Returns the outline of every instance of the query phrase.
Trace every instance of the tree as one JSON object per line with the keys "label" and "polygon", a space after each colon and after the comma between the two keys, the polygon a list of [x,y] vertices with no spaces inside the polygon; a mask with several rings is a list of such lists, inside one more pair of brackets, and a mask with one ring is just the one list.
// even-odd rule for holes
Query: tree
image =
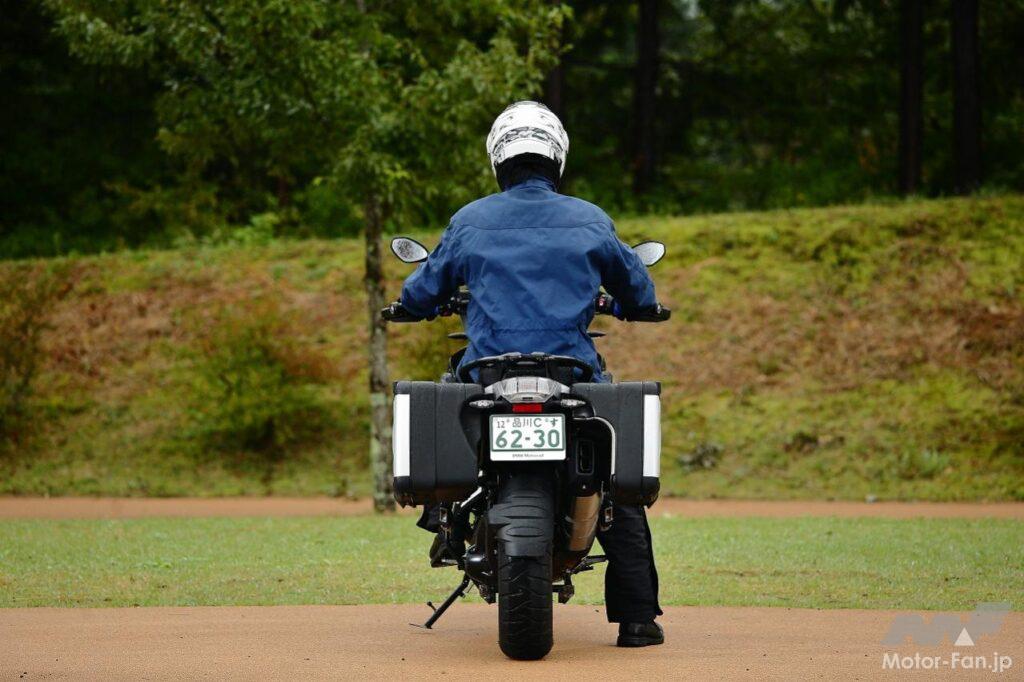
{"label": "tree", "polygon": [[903,0],[901,4],[900,24],[901,68],[900,81],[899,140],[898,145],[899,167],[898,187],[901,194],[912,194],[918,191],[921,183],[923,132],[923,33],[924,15],[923,0]]}
{"label": "tree", "polygon": [[[551,110],[555,115],[562,119],[564,115],[564,106],[565,72],[563,64],[563,58],[559,58],[555,65],[550,70],[547,75],[544,88],[544,102]],[[562,0],[552,0],[552,4],[556,6],[562,6]],[[561,34],[559,43],[563,42]]]}
{"label": "tree", "polygon": [[324,0],[184,0],[154,3],[143,0],[46,0],[74,54],[93,64],[144,66],[159,75],[165,86],[157,100],[161,146],[199,178],[213,174],[237,178],[244,189],[247,178],[273,178],[272,186],[325,183],[363,213],[366,252],[364,281],[369,324],[370,452],[375,484],[375,508],[392,509],[386,335],[377,314],[385,299],[380,240],[386,228],[428,211],[428,206],[466,201],[492,182],[483,151],[483,140],[491,120],[511,99],[535,94],[552,64],[565,11],[538,0],[455,0],[439,4],[410,0],[335,2]]}
{"label": "tree", "polygon": [[658,0],[638,0],[637,51],[633,99],[634,172],[633,185],[635,193],[643,193],[649,190],[655,178],[655,150],[656,96],[659,62],[659,33]]}
{"label": "tree", "polygon": [[953,81],[954,187],[956,192],[965,194],[974,191],[981,184],[981,109],[978,22],[978,0],[952,0],[952,39]]}

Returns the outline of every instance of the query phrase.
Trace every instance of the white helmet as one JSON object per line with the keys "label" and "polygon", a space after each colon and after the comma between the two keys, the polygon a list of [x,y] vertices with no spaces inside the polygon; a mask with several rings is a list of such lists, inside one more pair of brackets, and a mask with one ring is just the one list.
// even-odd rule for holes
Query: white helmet
{"label": "white helmet", "polygon": [[551,159],[559,165],[559,175],[563,173],[569,146],[568,135],[557,116],[542,103],[525,100],[511,104],[495,120],[486,141],[486,146],[493,170],[502,162],[517,155],[528,153],[538,154]]}

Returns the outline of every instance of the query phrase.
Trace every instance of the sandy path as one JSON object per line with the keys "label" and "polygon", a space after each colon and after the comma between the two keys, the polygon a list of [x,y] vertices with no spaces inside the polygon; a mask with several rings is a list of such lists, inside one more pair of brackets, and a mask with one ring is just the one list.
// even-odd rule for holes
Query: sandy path
{"label": "sandy path", "polygon": [[[496,611],[483,604],[458,604],[432,632],[410,627],[407,622],[423,618],[426,606],[350,606],[0,610],[0,679],[318,679],[480,679],[483,674],[511,679],[772,679],[893,678],[894,672],[882,670],[883,638],[895,612],[741,608],[669,608],[663,618],[668,643],[638,651],[613,648],[614,630],[595,607],[577,606],[555,608],[555,648],[545,661],[528,663],[506,660],[496,646]],[[899,652],[949,656],[953,652],[992,656],[993,650],[1013,657],[1015,665],[1004,677],[1018,679],[1024,663],[1024,614],[1010,613],[999,634],[982,637],[974,648],[903,646]]]}
{"label": "sandy path", "polygon": [[[241,516],[344,516],[371,513],[371,501],[330,498],[239,497],[233,498],[72,498],[0,497],[0,518],[111,518]],[[674,515],[690,517],[785,517],[814,516],[911,518],[916,517],[947,518],[1003,518],[1024,519],[1024,503],[939,503],[791,501],[691,500],[663,497],[651,510],[651,515]]]}

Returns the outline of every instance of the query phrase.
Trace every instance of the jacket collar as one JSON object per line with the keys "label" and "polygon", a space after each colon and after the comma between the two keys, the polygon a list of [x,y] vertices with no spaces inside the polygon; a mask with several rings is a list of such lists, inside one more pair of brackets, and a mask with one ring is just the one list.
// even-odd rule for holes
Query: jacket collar
{"label": "jacket collar", "polygon": [[515,185],[510,186],[506,191],[522,189],[545,189],[552,192],[556,191],[555,188],[554,183],[548,179],[541,176],[533,176],[522,182]]}

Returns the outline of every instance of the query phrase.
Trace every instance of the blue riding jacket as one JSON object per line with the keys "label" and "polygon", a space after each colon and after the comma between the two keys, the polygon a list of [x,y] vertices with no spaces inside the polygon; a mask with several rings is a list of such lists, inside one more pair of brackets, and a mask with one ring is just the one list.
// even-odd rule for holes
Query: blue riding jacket
{"label": "blue riding jacket", "polygon": [[400,303],[414,316],[429,317],[464,284],[472,295],[464,327],[470,343],[462,362],[509,352],[540,352],[577,357],[594,367],[596,380],[601,381],[596,349],[586,331],[594,315],[593,302],[602,285],[626,312],[656,304],[655,288],[646,268],[631,248],[618,239],[611,219],[598,207],[581,199],[559,194],[547,179],[536,177],[466,205],[453,216],[437,247],[404,283]]}

